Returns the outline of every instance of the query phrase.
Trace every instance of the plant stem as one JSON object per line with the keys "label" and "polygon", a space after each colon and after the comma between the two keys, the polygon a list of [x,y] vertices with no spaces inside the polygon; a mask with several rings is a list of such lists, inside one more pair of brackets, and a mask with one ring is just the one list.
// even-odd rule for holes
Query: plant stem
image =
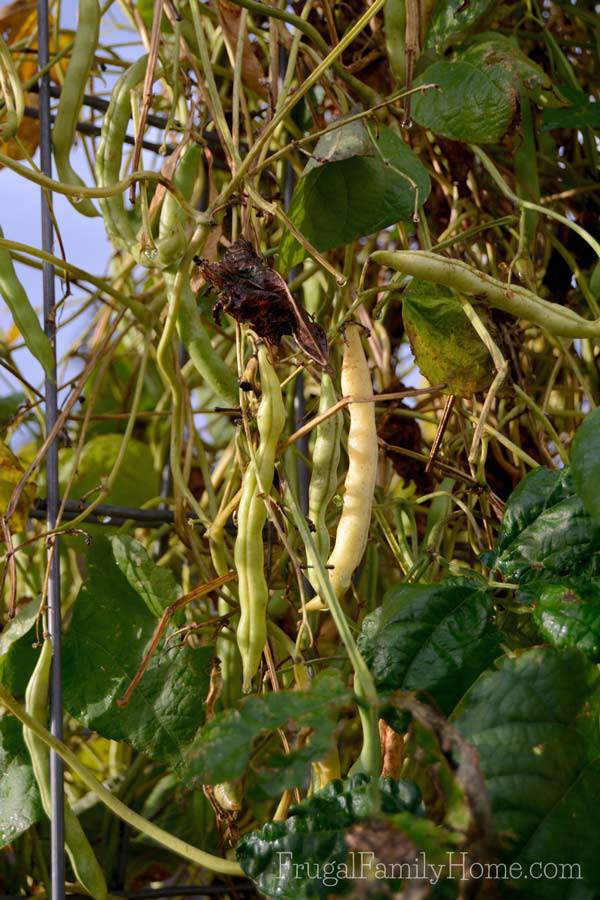
{"label": "plant stem", "polygon": [[30,730],[62,759],[91,791],[117,816],[138,831],[153,839],[172,852],[187,860],[217,873],[232,876],[239,876],[244,874],[237,863],[213,855],[199,849],[170,834],[132,810],[112,794],[69,749],[64,743],[50,734],[48,730],[26,713],[23,707],[4,686],[0,684],[0,702],[25,726]]}
{"label": "plant stem", "polygon": [[313,571],[313,576],[318,586],[320,595],[325,601],[347,652],[355,674],[355,692],[362,702],[359,708],[363,729],[363,749],[360,760],[365,771],[374,776],[379,775],[380,761],[380,748],[378,726],[378,711],[379,703],[377,691],[371,673],[359,651],[346,619],[342,606],[333,589],[328,573],[316,547],[305,518],[286,480],[284,499],[290,510],[292,518],[305,546],[306,554]]}

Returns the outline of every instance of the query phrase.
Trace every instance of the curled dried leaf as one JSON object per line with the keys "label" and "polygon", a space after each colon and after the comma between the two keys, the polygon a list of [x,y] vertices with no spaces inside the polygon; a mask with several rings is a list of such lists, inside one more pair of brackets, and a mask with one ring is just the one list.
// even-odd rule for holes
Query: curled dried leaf
{"label": "curled dried leaf", "polygon": [[219,263],[214,264],[203,258],[196,260],[203,278],[215,289],[219,296],[213,311],[216,317],[222,309],[239,322],[247,324],[261,337],[271,344],[278,344],[284,335],[293,335],[303,352],[323,368],[328,368],[328,353],[326,336],[321,328],[296,302],[282,276],[264,263],[247,239],[238,239],[226,252]]}

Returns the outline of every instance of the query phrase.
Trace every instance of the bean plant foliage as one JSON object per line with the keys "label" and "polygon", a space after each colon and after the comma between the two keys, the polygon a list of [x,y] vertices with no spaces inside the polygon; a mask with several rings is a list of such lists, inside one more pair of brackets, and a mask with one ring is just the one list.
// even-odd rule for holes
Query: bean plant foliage
{"label": "bean plant foliage", "polygon": [[[116,891],[204,889],[225,897],[318,898],[597,898],[600,881],[600,270],[598,238],[599,22],[594,3],[559,0],[305,0],[79,0],[77,29],[66,28],[66,3],[50,0],[49,64],[40,71],[36,4],[17,0],[0,10],[0,185],[30,183],[52,208],[53,251],[41,250],[33,225],[24,244],[0,210],[1,379],[0,414],[0,889],[4,896],[50,896],[50,750],[65,763],[66,892],[104,900]],[[43,77],[50,85],[52,173],[38,166]],[[56,281],[56,307],[44,321],[38,294],[24,290],[41,268]],[[51,666],[62,684],[63,728],[50,730]],[[77,256],[64,231],[66,203],[88,253]],[[62,648],[50,613],[60,588]],[[54,384],[58,389],[58,419],[45,417]]]}

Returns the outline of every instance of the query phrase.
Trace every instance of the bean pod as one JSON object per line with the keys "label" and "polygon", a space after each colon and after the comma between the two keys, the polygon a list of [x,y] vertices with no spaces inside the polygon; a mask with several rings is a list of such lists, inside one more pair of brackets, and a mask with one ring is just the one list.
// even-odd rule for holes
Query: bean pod
{"label": "bean pod", "polygon": [[[119,181],[122,159],[124,142],[131,113],[131,93],[144,79],[149,58],[144,55],[128,68],[118,80],[113,90],[111,100],[104,119],[100,141],[96,157],[96,176],[99,187],[112,187]],[[122,193],[117,193],[100,200],[100,206],[109,238],[116,247],[130,253],[138,263],[148,266],[156,265],[155,253],[142,250],[138,234],[141,223],[135,211],[128,212],[125,207]]]}
{"label": "bean pod", "polygon": [[0,125],[0,141],[8,141],[16,134],[23,119],[25,110],[23,89],[18,73],[14,64],[10,49],[0,33],[0,97],[3,101],[4,109],[2,113],[5,117],[5,122]]}
{"label": "bean pod", "polygon": [[[378,448],[374,404],[370,402],[349,403],[350,423],[348,438],[348,467],[344,487],[343,508],[337,529],[334,547],[328,561],[331,583],[337,598],[343,597],[350,586],[352,575],[360,563],[367,544],[377,472]],[[341,380],[342,394],[365,402],[373,398],[370,372],[361,341],[361,327],[352,323],[346,328]]]}
{"label": "bean pod", "polygon": [[255,463],[248,466],[244,474],[242,493],[238,510],[238,529],[234,552],[235,565],[238,575],[238,584],[240,615],[237,631],[237,640],[242,660],[244,692],[250,692],[252,679],[258,670],[267,637],[267,608],[269,593],[264,571],[264,551],[262,533],[266,518],[266,505],[259,492],[268,493],[272,487],[277,443],[286,419],[280,384],[265,347],[261,345],[258,352],[258,358],[262,395],[257,416],[257,422],[260,440],[255,457]]}
{"label": "bean pod", "polygon": [[460,293],[472,296],[478,301],[526,320],[545,329],[556,336],[572,338],[600,337],[600,319],[586,320],[570,309],[541,298],[531,291],[518,285],[504,283],[459,260],[450,259],[430,251],[376,251],[370,256],[374,262],[414,277],[446,286]]}
{"label": "bean pod", "polygon": [[[173,265],[181,259],[188,247],[188,241],[185,230],[186,215],[171,192],[166,192],[162,205],[159,223],[158,258],[164,265]],[[188,202],[196,205],[200,199],[205,181],[202,149],[199,145],[191,143],[183,151],[177,165],[172,181]]]}
{"label": "bean pod", "polygon": [[[76,128],[84,97],[85,87],[90,75],[98,42],[100,19],[100,12],[98,0],[80,0],[77,27],[72,53],[65,77],[52,134],[55,163],[60,180],[67,184],[85,186],[82,180],[72,167],[70,161],[70,151],[75,138]],[[92,202],[86,198],[75,199],[68,196],[69,200],[80,213],[90,217],[97,216],[98,212]]]}
{"label": "bean pod", "polygon": [[[343,419],[342,411],[340,410],[317,425],[312,457],[312,469],[309,490],[308,516],[315,527],[314,541],[320,557],[326,561],[330,550],[330,539],[326,521],[327,511],[338,484],[338,470]],[[319,414],[326,412],[337,400],[334,384],[330,376],[324,372],[322,376]],[[308,574],[313,588],[317,589],[314,577],[309,567]]]}
{"label": "bean pod", "polygon": [[387,0],[384,10],[385,32],[386,47],[390,69],[397,83],[402,86],[406,83],[406,61],[405,52],[406,42],[405,38],[406,30],[406,0]]}
{"label": "bean pod", "polygon": [[[0,251],[0,295],[6,303],[20,332],[27,347],[41,364],[48,375],[53,377],[54,363],[51,343],[44,331],[22,285],[17,276],[9,251],[2,247]],[[0,238],[5,237],[0,227]]]}

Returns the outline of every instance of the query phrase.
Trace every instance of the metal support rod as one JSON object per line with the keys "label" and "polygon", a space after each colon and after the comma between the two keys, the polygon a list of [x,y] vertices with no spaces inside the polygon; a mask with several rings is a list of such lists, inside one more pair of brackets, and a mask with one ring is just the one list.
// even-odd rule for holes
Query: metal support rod
{"label": "metal support rod", "polygon": [[[62,740],[61,622],[60,569],[59,540],[55,535],[48,549],[49,576],[48,585],[48,625],[53,652],[51,687],[50,731],[56,737]],[[63,763],[59,756],[50,752],[51,821],[50,851],[52,900],[63,900],[65,893],[64,777]],[[45,377],[45,415],[46,433],[50,432],[56,422],[58,403],[56,353],[55,276],[54,267],[44,262],[42,272],[43,288],[44,329],[50,340],[54,355],[53,372]],[[49,72],[40,79],[40,162],[42,173],[52,177],[52,159]],[[58,443],[56,439],[50,443],[46,457],[47,503],[47,525],[50,530],[55,528],[59,506]],[[41,70],[49,63],[49,19],[48,0],[37,0],[38,32],[38,62]],[[53,228],[49,205],[51,196],[41,192],[41,227],[42,249],[49,254],[53,252]]]}
{"label": "metal support rod", "polygon": [[[80,134],[92,137],[100,137],[102,130],[100,126],[94,125],[87,122],[78,122],[76,126],[76,131]],[[142,147],[158,155],[162,155],[161,145],[151,141],[143,140]],[[38,109],[34,107],[25,106],[25,115],[30,118],[39,119],[40,114]],[[127,134],[124,139],[124,143],[133,146],[135,145],[135,138]],[[165,145],[166,155],[171,154],[175,148],[170,145]],[[51,114],[51,123],[54,124],[55,116]]]}
{"label": "metal support rod", "polygon": [[[108,524],[122,523],[130,520],[141,526],[150,527],[174,523],[174,512],[166,508],[145,509],[107,504],[98,504],[84,521],[82,527],[92,522],[101,524],[108,520]],[[76,500],[66,500],[64,506],[62,521],[68,521],[79,517],[90,505]],[[29,512],[30,517],[34,519],[43,519],[47,517],[48,504],[46,499],[39,497]],[[198,517],[190,512],[186,517],[194,520]]]}

